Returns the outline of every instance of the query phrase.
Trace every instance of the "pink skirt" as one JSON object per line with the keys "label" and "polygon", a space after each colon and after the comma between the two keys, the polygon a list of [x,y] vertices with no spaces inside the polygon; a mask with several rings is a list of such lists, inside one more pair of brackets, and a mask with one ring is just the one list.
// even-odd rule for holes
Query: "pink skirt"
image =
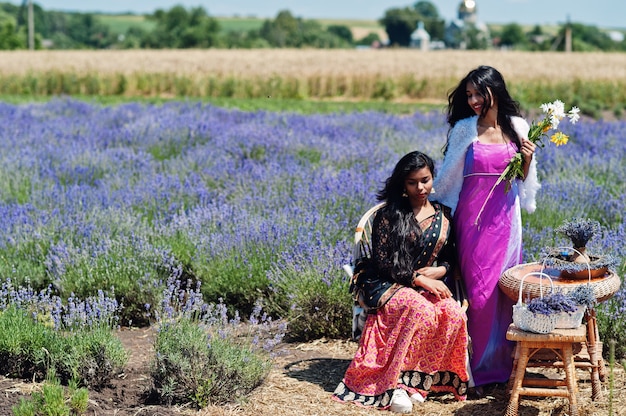
{"label": "pink skirt", "polygon": [[343,379],[333,394],[334,400],[387,409],[394,389],[403,388],[410,394],[419,393],[425,398],[429,392],[450,392],[459,400],[465,400],[469,376],[467,371],[468,343],[466,316],[454,299],[439,300],[428,292],[421,293],[411,288],[405,288],[399,290],[380,311],[368,316],[355,356],[348,368]]}

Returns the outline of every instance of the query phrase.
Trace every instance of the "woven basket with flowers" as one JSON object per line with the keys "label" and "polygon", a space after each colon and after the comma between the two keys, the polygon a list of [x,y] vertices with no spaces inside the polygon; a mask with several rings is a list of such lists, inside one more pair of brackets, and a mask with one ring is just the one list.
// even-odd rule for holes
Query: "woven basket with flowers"
{"label": "woven basket with flowers", "polygon": [[549,280],[552,291],[553,285],[550,276],[542,272],[531,272],[522,277],[520,283],[520,287],[518,301],[513,307],[513,323],[519,328],[525,331],[543,334],[551,333],[556,328],[557,322],[557,315],[551,312],[551,310],[546,304],[544,300],[547,296],[543,296],[543,286],[540,290],[540,296],[532,299],[526,304],[522,302],[523,284],[525,278],[533,274]]}

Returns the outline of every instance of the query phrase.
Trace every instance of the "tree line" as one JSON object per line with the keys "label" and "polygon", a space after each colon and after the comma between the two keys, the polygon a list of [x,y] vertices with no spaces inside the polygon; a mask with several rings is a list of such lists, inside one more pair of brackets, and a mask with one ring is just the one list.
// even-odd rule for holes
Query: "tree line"
{"label": "tree line", "polygon": [[[139,24],[130,26],[124,33],[117,33],[100,19],[98,14],[47,11],[34,3],[35,48],[69,49],[196,48],[352,48],[360,45],[369,46],[382,44],[379,34],[372,32],[359,39],[355,39],[349,26],[340,24],[325,26],[315,20],[296,17],[288,10],[279,11],[275,18],[264,20],[259,28],[244,30],[224,30],[219,19],[213,17],[202,7],[186,8],[178,4],[168,10],[158,9],[144,18],[151,23],[150,28]],[[429,1],[419,1],[411,6],[387,9],[378,22],[385,29],[390,47],[406,47],[410,45],[411,36],[420,21],[433,40],[450,48],[459,47],[460,41],[446,34],[446,22],[440,15],[435,5]],[[556,33],[547,33],[538,25],[528,31],[515,22],[501,26],[489,26],[489,40],[472,24],[468,24],[463,33],[466,49],[506,48],[510,49],[543,51],[564,49],[565,27],[561,27]],[[9,3],[0,3],[0,49],[27,49],[27,11],[24,2],[19,6]],[[577,51],[626,51],[626,40],[617,41],[611,38],[608,33],[594,26],[570,23],[573,49]]]}

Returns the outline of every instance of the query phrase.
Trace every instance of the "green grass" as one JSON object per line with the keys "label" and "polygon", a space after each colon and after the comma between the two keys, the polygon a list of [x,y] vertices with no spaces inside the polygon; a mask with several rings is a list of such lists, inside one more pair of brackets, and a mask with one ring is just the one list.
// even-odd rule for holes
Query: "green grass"
{"label": "green grass", "polygon": [[105,14],[98,14],[97,16],[99,20],[110,28],[113,33],[118,34],[124,34],[131,27],[139,27],[146,31],[151,31],[155,26],[155,22],[148,20],[144,15],[124,14],[117,15]]}
{"label": "green grass", "polygon": [[361,101],[357,102],[343,101],[322,101],[266,98],[260,98],[256,99],[211,99],[207,101],[218,106],[228,108],[237,108],[244,111],[255,111],[259,110],[274,111],[288,111],[306,114],[321,113],[377,111],[396,114],[409,114],[419,111],[428,111],[441,108],[441,105],[410,103],[395,103],[380,101]]}
{"label": "green grass", "polygon": [[246,32],[252,30],[257,30],[261,28],[265,19],[250,17],[217,17],[222,32]]}
{"label": "green grass", "polygon": [[344,25],[350,27],[369,28],[373,31],[384,29],[384,26],[380,25],[377,20],[367,20],[345,19],[316,19],[322,26],[327,27],[333,25]]}
{"label": "green grass", "polygon": [[[154,22],[147,19],[145,15],[125,14],[96,14],[99,20],[117,34],[125,33],[131,26],[137,26],[147,31],[152,30],[155,26]],[[251,16],[212,16],[209,8],[209,15],[219,21],[222,33],[233,32],[244,32],[260,29],[266,20],[272,20],[275,16],[268,18],[263,18]],[[303,18],[306,20],[316,20],[324,27],[335,25],[344,25],[350,27],[368,28],[374,31],[384,28],[375,20],[335,19],[313,19]]]}
{"label": "green grass", "polygon": [[[335,101],[264,98],[241,99],[235,98],[186,98],[190,102],[199,102],[210,103],[216,106],[247,111],[283,111],[300,113],[304,114],[377,111],[394,114],[411,114],[417,112],[425,112],[443,109],[444,103],[439,104],[421,103],[400,103],[380,101]],[[147,104],[160,104],[172,101],[181,101],[180,97],[173,98],[145,97],[99,96],[90,96],[78,95],[71,98],[87,102],[105,105],[114,105],[132,102],[139,102]],[[58,97],[48,96],[0,95],[0,102],[15,104],[22,104],[38,102],[46,102]]]}
{"label": "green grass", "polygon": [[[166,101],[172,99],[210,102],[230,108],[236,107],[245,110],[292,111],[311,113],[379,111],[399,114],[445,107],[444,91],[449,87],[450,79],[420,79],[410,74],[390,78],[380,74],[362,76],[322,75],[314,74],[304,78],[291,75],[285,76],[256,76],[252,78],[238,78],[232,75],[209,74],[205,75],[181,75],[173,73],[88,73],[49,71],[39,73],[11,74],[0,77],[0,97],[6,97],[7,101],[23,103],[29,100],[41,100],[37,97],[68,95],[81,100],[85,97],[117,97],[100,99],[105,104],[149,98],[150,102]],[[604,110],[619,114],[623,113],[625,95],[622,81],[592,80],[585,82],[548,82],[540,80],[522,82],[512,86],[512,92],[524,108],[535,108],[537,102],[548,102],[554,96],[578,106],[583,114],[598,118]],[[414,103],[431,103],[418,105]]]}
{"label": "green grass", "polygon": [[[234,16],[232,17],[215,17],[219,22],[223,32],[240,31],[247,31],[261,28],[266,18]],[[333,25],[344,25],[350,27],[368,28],[374,31],[385,28],[375,20],[336,19],[314,19],[302,18],[305,20],[315,20],[320,23],[324,28]],[[274,20],[273,16],[268,20]]]}
{"label": "green grass", "polygon": [[[114,33],[118,34],[125,33],[131,26],[137,26],[147,31],[152,30],[155,25],[143,15],[122,14],[120,15],[98,14],[98,19],[110,28]],[[260,29],[267,18],[249,17],[234,16],[232,17],[220,17],[212,16],[219,22],[222,33],[233,32],[244,32]],[[317,20],[324,28],[333,25],[344,25],[350,27],[369,28],[373,31],[383,28],[377,21],[373,20],[322,19],[305,19],[308,20]]]}

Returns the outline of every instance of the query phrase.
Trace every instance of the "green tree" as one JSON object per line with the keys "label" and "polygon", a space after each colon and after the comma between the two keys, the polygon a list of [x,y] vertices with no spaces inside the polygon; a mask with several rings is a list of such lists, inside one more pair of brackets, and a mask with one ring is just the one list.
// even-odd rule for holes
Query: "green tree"
{"label": "green tree", "polygon": [[472,24],[467,26],[466,33],[467,49],[474,50],[481,50],[489,48],[489,40],[485,33],[481,32],[476,26]]}
{"label": "green tree", "polygon": [[[576,51],[605,51],[618,50],[617,45],[606,33],[595,26],[590,26],[578,23],[570,23],[569,25],[571,29],[573,48]],[[559,38],[564,38],[565,34],[566,26],[563,26],[559,32]],[[559,42],[559,51],[564,49],[565,42]]]}
{"label": "green tree", "polygon": [[320,23],[314,20],[306,20],[294,17],[289,10],[281,10],[274,20],[266,20],[259,31],[259,36],[266,41],[271,47],[294,47],[298,48],[305,47],[330,48],[345,47],[350,46],[351,43],[331,31],[324,29]]}
{"label": "green tree", "polygon": [[403,46],[409,46],[411,38],[411,35],[415,29],[420,16],[414,8],[406,7],[404,8],[394,8],[386,10],[383,18],[379,20],[380,24],[385,27],[385,30],[388,36],[390,45]]}
{"label": "green tree", "polygon": [[423,19],[430,20],[436,20],[440,18],[439,13],[435,5],[428,1],[419,1],[412,6],[416,11]]}
{"label": "green tree", "polygon": [[420,16],[420,20],[423,21],[425,30],[429,33],[432,39],[443,40],[445,32],[445,20],[440,17],[438,10],[434,4],[428,1],[420,1],[414,4],[414,8]]}
{"label": "green tree", "polygon": [[0,10],[0,49],[5,50],[9,50],[22,49],[26,47],[24,36],[20,36],[18,32],[16,32],[16,27],[15,22],[13,18],[6,15]]}
{"label": "green tree", "polygon": [[228,31],[225,36],[223,40],[226,47],[231,48],[269,48],[271,45],[264,39],[259,35],[259,30],[250,30],[248,31]]}
{"label": "green tree", "polygon": [[[59,16],[63,16],[64,21],[67,22],[67,14],[58,12],[45,12],[37,3],[33,3],[33,21],[36,34],[40,34],[43,38],[49,38],[51,34],[49,22],[51,16],[57,17]],[[15,12],[13,14],[16,18],[18,28],[25,28],[25,33],[27,32],[28,18],[28,10],[26,2],[23,0],[21,6],[15,8]]]}
{"label": "green tree", "polygon": [[518,48],[518,49],[525,48],[527,44],[527,37],[522,28],[519,24],[515,23],[511,23],[504,26],[501,33],[500,40],[500,44],[504,46]]}
{"label": "green tree", "polygon": [[121,47],[127,49],[133,49],[140,48],[142,44],[142,40],[147,36],[147,31],[139,26],[130,26],[123,35],[121,41]]}
{"label": "green tree", "polygon": [[260,36],[268,41],[269,44],[276,47],[283,47],[294,46],[295,37],[298,35],[298,28],[299,24],[297,19],[293,16],[289,10],[281,10],[274,20],[266,20],[260,30]]}
{"label": "green tree", "polygon": [[389,38],[390,45],[409,46],[411,39],[411,34],[416,30],[418,22],[424,22],[424,28],[430,35],[432,39],[443,39],[445,30],[445,21],[439,17],[439,13],[435,5],[429,1],[419,1],[411,7],[399,8],[394,8],[386,10],[383,18],[379,20],[380,24],[384,26]]}
{"label": "green tree", "polygon": [[535,25],[532,30],[528,33],[531,36],[542,36],[544,33],[542,27],[539,25]]}
{"label": "green tree", "polygon": [[353,43],[354,39],[353,40],[353,35],[351,30],[348,26],[344,25],[331,25],[326,29],[329,33],[333,34],[349,43]]}
{"label": "green tree", "polygon": [[350,46],[351,43],[324,29],[320,23],[314,20],[299,20],[299,26],[295,43],[296,44],[292,46],[301,47],[330,48],[337,48]]}
{"label": "green tree", "polygon": [[150,32],[146,34],[142,41],[142,46],[157,48],[206,48],[218,45],[218,34],[220,30],[219,22],[209,16],[205,9],[201,7],[191,8],[189,11],[181,5],[176,5],[167,11],[160,9],[156,10],[149,18],[156,22],[156,27]]}
{"label": "green tree", "polygon": [[77,13],[71,15],[66,30],[66,34],[73,42],[75,47],[102,48],[108,47],[116,40],[108,27],[99,21],[93,14],[87,13],[85,14]]}
{"label": "green tree", "polygon": [[376,42],[380,43],[382,41],[381,40],[378,34],[374,32],[371,32],[361,39],[357,40],[356,43],[358,45],[370,46]]}
{"label": "green tree", "polygon": [[527,33],[528,42],[527,40],[528,49],[534,51],[546,51],[550,49],[552,41],[552,37],[544,33],[543,28],[539,25],[535,25],[532,30]]}

